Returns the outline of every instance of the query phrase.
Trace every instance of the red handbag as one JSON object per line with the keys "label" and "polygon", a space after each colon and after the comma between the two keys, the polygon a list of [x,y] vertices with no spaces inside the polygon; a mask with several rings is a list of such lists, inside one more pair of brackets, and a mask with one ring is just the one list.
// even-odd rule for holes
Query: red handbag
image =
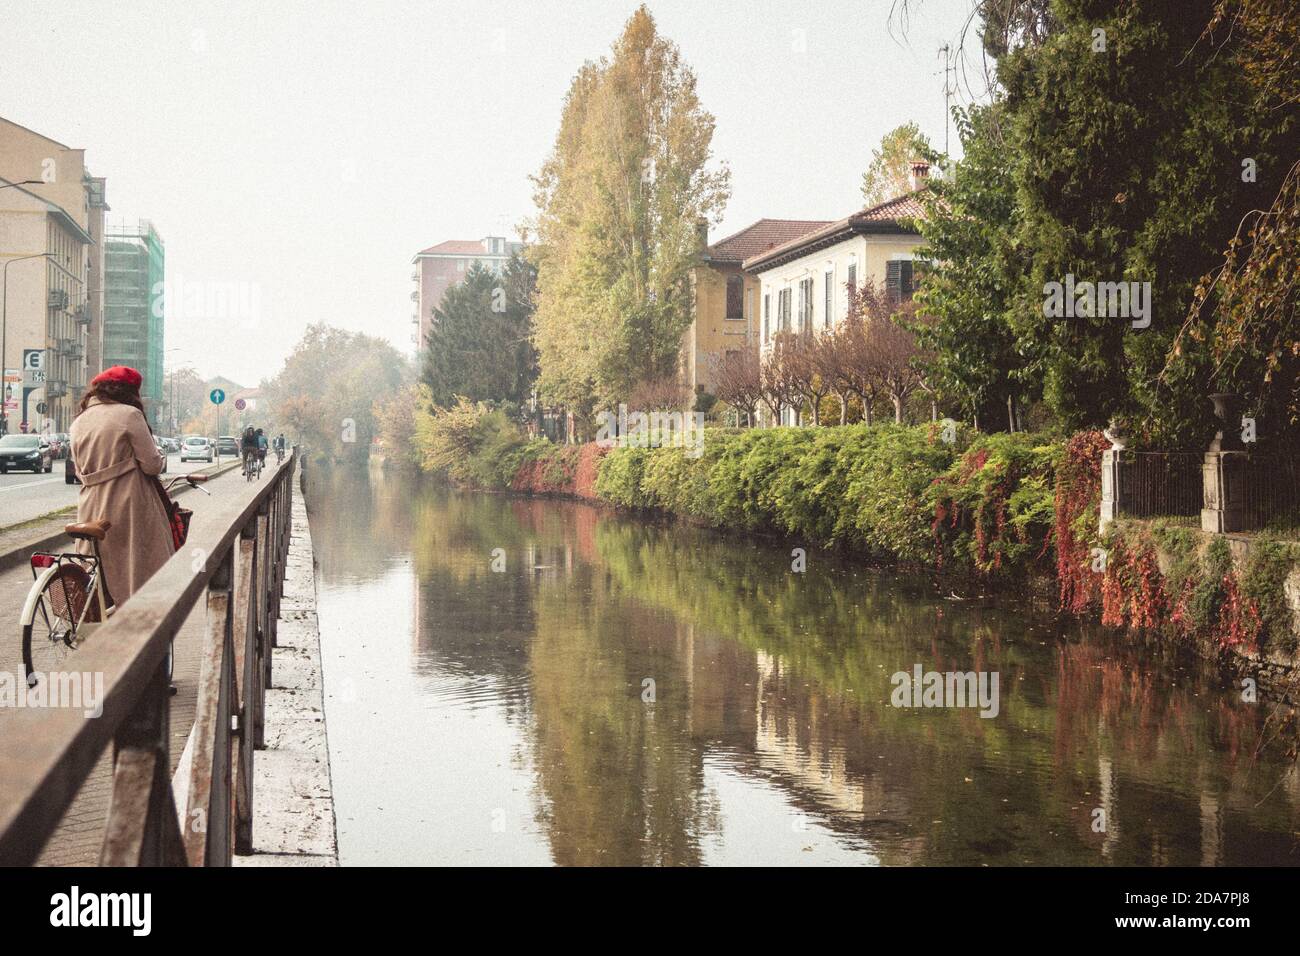
{"label": "red handbag", "polygon": [[155,487],[159,494],[168,518],[168,522],[173,541],[174,551],[178,551],[186,542],[193,511],[183,507],[168,494],[161,481],[157,476],[151,476]]}

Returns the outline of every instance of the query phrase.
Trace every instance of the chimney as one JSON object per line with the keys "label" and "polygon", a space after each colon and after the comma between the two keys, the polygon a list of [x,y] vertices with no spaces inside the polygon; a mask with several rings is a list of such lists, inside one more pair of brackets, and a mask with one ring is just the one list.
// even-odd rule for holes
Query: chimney
{"label": "chimney", "polygon": [[696,222],[697,236],[701,251],[707,248],[708,244],[708,234],[709,224],[707,219],[701,218]]}
{"label": "chimney", "polygon": [[929,163],[923,160],[914,160],[910,163],[911,171],[911,187],[913,191],[920,189],[925,185],[929,177]]}

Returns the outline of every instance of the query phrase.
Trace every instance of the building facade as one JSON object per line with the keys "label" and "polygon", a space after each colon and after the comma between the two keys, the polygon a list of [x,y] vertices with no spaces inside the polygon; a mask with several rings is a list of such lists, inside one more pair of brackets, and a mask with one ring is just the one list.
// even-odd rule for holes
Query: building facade
{"label": "building facade", "polygon": [[88,379],[99,370],[95,353],[100,331],[99,297],[102,293],[103,245],[97,241],[107,209],[104,179],[91,176],[85,168],[84,150],[75,149],[0,117],[0,267],[6,262],[3,317],[4,427],[12,431],[24,426],[31,430],[66,431]]}
{"label": "building facade", "polygon": [[165,269],[165,248],[161,236],[148,220],[130,223],[109,223],[105,237],[104,327],[102,357],[105,366],[125,365],[137,368],[143,375],[141,394],[146,416],[155,428],[161,427],[164,372],[163,368],[164,346],[163,306]]}
{"label": "building facade", "polygon": [[449,240],[422,250],[413,257],[412,281],[415,286],[410,295],[414,304],[412,323],[417,327],[411,338],[418,352],[424,349],[433,320],[433,311],[439,306],[446,291],[463,277],[467,270],[476,264],[500,274],[511,256],[523,249],[523,244],[500,237],[489,236],[479,240]]}
{"label": "building facade", "polygon": [[742,265],[745,260],[828,224],[824,221],[761,219],[744,229],[712,244],[707,244],[707,223],[700,223],[700,240],[704,248],[700,265],[693,269],[691,278],[692,304],[691,323],[682,336],[681,372],[688,394],[693,396],[712,391],[714,365],[728,354],[757,343],[760,279],[743,272]]}
{"label": "building facade", "polygon": [[[766,354],[779,331],[816,333],[833,328],[847,317],[850,287],[857,288],[869,279],[896,298],[910,298],[913,285],[913,263],[923,240],[913,224],[925,215],[915,191],[817,228],[802,236],[751,257],[744,262],[744,271],[759,281],[758,334],[760,349]],[[799,409],[783,408],[779,424],[799,424]],[[766,410],[761,410],[766,425],[772,423]]]}

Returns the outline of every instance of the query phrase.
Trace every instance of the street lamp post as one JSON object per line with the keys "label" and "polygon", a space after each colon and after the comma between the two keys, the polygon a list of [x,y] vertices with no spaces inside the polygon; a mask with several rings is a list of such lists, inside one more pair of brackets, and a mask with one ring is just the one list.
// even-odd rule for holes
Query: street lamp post
{"label": "street lamp post", "polygon": [[[7,278],[9,265],[15,262],[41,258],[49,258],[53,254],[48,252],[10,258],[4,261],[2,290],[0,290],[0,378],[7,374]],[[4,402],[0,403],[0,435],[7,434],[7,395],[8,383],[4,382]]]}

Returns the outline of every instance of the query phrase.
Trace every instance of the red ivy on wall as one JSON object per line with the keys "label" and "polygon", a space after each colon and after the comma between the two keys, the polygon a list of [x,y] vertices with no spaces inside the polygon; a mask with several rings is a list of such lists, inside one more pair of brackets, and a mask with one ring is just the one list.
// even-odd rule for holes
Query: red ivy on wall
{"label": "red ivy on wall", "polygon": [[1096,532],[1087,535],[1076,533],[1081,517],[1090,522],[1090,527],[1095,528],[1100,514],[1101,472],[1102,452],[1110,447],[1110,443],[1099,430],[1077,433],[1069,439],[1056,472],[1055,501],[1055,531],[1061,608],[1075,615],[1082,615],[1089,606],[1101,597],[1098,576],[1092,569],[1091,548],[1096,544]]}

